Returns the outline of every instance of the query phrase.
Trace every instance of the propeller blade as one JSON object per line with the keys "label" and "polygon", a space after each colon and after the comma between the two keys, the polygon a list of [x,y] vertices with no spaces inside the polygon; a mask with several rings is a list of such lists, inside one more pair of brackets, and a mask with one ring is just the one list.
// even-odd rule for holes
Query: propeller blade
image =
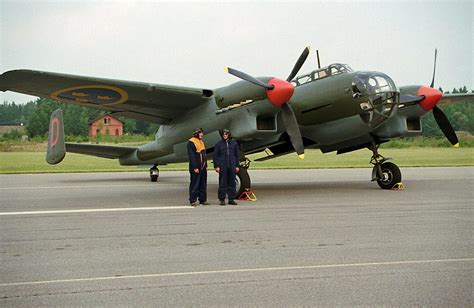
{"label": "propeller blade", "polygon": [[451,144],[456,147],[459,147],[459,142],[454,130],[444,112],[437,106],[436,105],[433,109],[433,114],[436,121],[441,130]]}
{"label": "propeller blade", "polygon": [[306,60],[310,52],[310,48],[308,45],[303,51],[292,70],[286,81],[290,82],[296,75],[299,71]]}
{"label": "propeller blade", "polygon": [[430,85],[431,88],[434,88],[435,75],[436,67],[437,53],[437,49],[435,49],[434,65],[433,74],[432,81]]}
{"label": "propeller blade", "polygon": [[296,152],[301,159],[304,159],[304,148],[303,141],[296,118],[294,112],[289,104],[287,103],[282,105],[282,116],[286,129],[286,131],[290,138],[290,140]]}
{"label": "propeller blade", "polygon": [[262,87],[266,88],[267,90],[271,90],[275,87],[272,85],[270,85],[254,77],[240,71],[227,67],[226,70],[228,73],[233,75],[241,79]]}

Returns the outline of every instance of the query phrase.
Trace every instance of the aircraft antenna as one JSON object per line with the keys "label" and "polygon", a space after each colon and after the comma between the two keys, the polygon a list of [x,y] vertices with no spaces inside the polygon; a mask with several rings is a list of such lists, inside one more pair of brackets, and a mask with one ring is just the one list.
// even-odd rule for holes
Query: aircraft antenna
{"label": "aircraft antenna", "polygon": [[318,69],[320,69],[321,68],[319,54],[319,50],[316,50],[318,65]]}

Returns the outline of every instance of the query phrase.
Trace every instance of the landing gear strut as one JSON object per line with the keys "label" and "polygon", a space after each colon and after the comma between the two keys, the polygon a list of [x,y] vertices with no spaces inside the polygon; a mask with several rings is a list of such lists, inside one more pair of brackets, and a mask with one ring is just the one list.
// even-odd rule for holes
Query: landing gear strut
{"label": "landing gear strut", "polygon": [[250,165],[250,160],[244,157],[243,160],[240,161],[239,166],[239,171],[237,174],[237,197],[240,197],[244,191],[250,191],[251,186],[251,182],[250,177],[248,173],[248,169]]}
{"label": "landing gear strut", "polygon": [[150,178],[151,182],[157,182],[159,175],[159,168],[158,170],[157,165],[155,165],[151,168],[150,169]]}
{"label": "landing gear strut", "polygon": [[378,185],[383,189],[391,189],[398,184],[401,183],[401,172],[397,165],[390,162],[385,162],[391,158],[386,158],[378,153],[379,144],[373,144],[371,148],[373,154],[371,158],[370,163],[374,165],[372,172],[372,181],[377,181]]}

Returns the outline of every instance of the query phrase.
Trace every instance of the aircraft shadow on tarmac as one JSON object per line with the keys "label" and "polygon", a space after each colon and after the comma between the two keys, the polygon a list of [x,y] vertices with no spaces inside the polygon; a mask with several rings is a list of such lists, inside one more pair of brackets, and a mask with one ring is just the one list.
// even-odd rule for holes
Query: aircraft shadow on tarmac
{"label": "aircraft shadow on tarmac", "polygon": [[148,183],[151,185],[158,185],[161,183],[179,183],[183,182],[183,176],[168,176],[160,178],[157,183],[151,183],[148,176],[141,176],[139,177],[124,177],[114,178],[110,177],[96,178],[87,178],[69,179],[60,181],[63,183],[75,184],[84,183],[124,183],[128,182],[139,183]]}
{"label": "aircraft shadow on tarmac", "polygon": [[[282,182],[264,183],[254,182],[252,185],[252,190],[257,193],[270,192],[274,194],[284,194],[288,192],[315,192],[319,191],[323,192],[332,191],[383,191],[378,187],[376,183],[368,181],[333,181],[335,180],[325,182],[315,179],[315,181],[295,182]],[[95,183],[99,184],[122,183],[138,183],[147,184],[159,188],[160,184],[175,184],[182,185],[183,189],[187,190],[189,184],[187,175],[167,175],[159,178],[158,183],[152,183],[147,176],[137,176],[115,177],[104,175],[104,177],[82,178],[61,180],[62,183],[74,184]],[[212,181],[208,181],[208,191],[216,188],[217,184]]]}
{"label": "aircraft shadow on tarmac", "polygon": [[278,193],[284,194],[291,190],[293,192],[302,191],[300,192],[309,191],[313,192],[318,191],[327,191],[336,190],[340,191],[367,190],[372,190],[381,191],[379,187],[370,182],[352,181],[330,181],[326,182],[316,181],[314,182],[294,182],[290,183],[286,182],[276,183],[264,183],[260,184],[258,183],[254,184],[252,188],[254,191]]}

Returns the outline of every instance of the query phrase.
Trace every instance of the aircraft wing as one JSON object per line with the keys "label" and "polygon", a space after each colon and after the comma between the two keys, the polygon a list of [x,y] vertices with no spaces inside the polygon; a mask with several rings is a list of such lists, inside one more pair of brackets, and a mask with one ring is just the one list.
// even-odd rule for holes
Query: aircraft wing
{"label": "aircraft wing", "polygon": [[443,94],[443,95],[439,103],[443,105],[448,105],[454,103],[464,102],[465,101],[474,102],[474,93],[458,93],[456,94]]}
{"label": "aircraft wing", "polygon": [[107,111],[117,116],[122,116],[162,124],[168,122],[207,101],[213,94],[211,90],[137,82],[126,81],[80,76],[48,72],[28,70],[11,70],[0,75],[0,91],[12,91],[44,98],[48,98],[59,101],[76,104]]}

